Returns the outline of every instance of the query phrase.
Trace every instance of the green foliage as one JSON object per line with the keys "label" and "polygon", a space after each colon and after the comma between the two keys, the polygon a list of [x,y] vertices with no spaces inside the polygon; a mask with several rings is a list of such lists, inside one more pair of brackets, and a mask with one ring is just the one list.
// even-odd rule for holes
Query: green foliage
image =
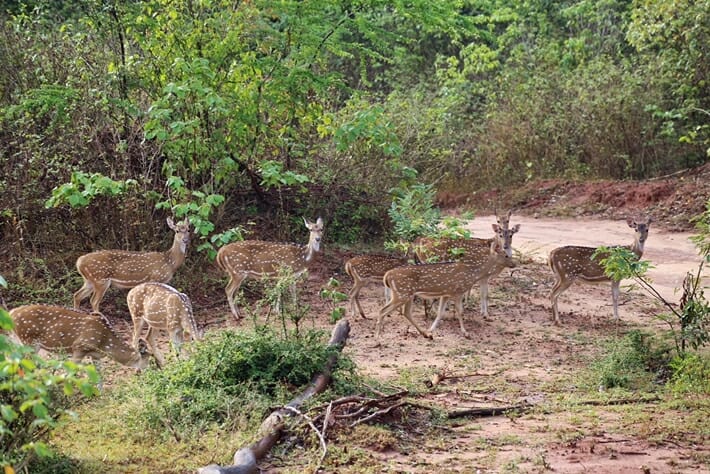
{"label": "green foliage", "polygon": [[668,348],[661,344],[649,334],[634,329],[622,338],[614,340],[609,343],[604,355],[591,366],[592,380],[593,385],[609,389],[618,387],[631,390],[648,389],[652,381],[666,378],[667,367],[670,360]]}
{"label": "green foliage", "polygon": [[635,278],[641,275],[645,275],[648,270],[653,267],[649,261],[640,260],[636,254],[628,248],[624,247],[609,247],[601,246],[592,254],[592,259],[599,262],[604,269],[605,275],[613,280],[618,281],[629,278]]}
{"label": "green foliage", "polygon": [[[310,180],[307,176],[290,171],[284,171],[283,167],[283,163],[271,160],[264,160],[259,167],[259,171],[262,178],[261,184],[267,188],[279,188],[283,186],[289,186],[302,185],[309,182]],[[301,190],[305,192],[305,188],[301,186]]]}
{"label": "green foliage", "polygon": [[319,296],[328,302],[331,307],[330,314],[330,322],[334,324],[344,317],[346,311],[344,307],[338,307],[337,304],[347,301],[348,295],[340,291],[339,292],[340,282],[336,279],[331,277],[323,288],[319,291]]}
{"label": "green foliage", "polygon": [[617,281],[626,278],[633,278],[647,291],[661,302],[670,310],[670,314],[662,314],[657,317],[667,323],[675,341],[677,356],[682,358],[686,356],[689,347],[695,350],[706,345],[710,340],[710,305],[705,297],[701,282],[701,276],[705,264],[710,257],[710,247],[707,243],[710,238],[710,201],[707,206],[709,210],[694,219],[698,234],[691,238],[696,244],[702,258],[696,273],[687,273],[683,285],[683,293],[680,303],[680,309],[670,304],[655,290],[646,275],[647,270],[651,267],[649,263],[638,259],[629,249],[621,247],[600,247],[593,255],[604,267],[607,276]]}
{"label": "green foliage", "polygon": [[[0,335],[0,465],[11,465],[20,470],[35,456],[46,457],[52,455],[45,441],[49,431],[62,425],[62,417],[75,415],[69,408],[79,395],[92,396],[97,394],[98,376],[93,366],[81,366],[68,361],[44,360],[38,357],[30,348],[18,345],[8,340],[4,334]],[[0,308],[0,328],[7,330],[11,329],[12,325],[6,312]]]}
{"label": "green foliage", "polygon": [[685,357],[677,357],[672,360],[670,364],[673,372],[669,385],[670,390],[676,395],[693,394],[707,397],[706,396],[710,395],[710,357],[706,354],[689,354]]}
{"label": "green foliage", "polygon": [[391,189],[392,203],[388,212],[393,225],[394,234],[401,240],[410,242],[418,236],[434,233],[441,219],[440,210],[433,204],[436,191],[433,185],[414,182],[417,175],[416,170],[404,168],[404,181],[398,187]]}
{"label": "green foliage", "polygon": [[348,150],[357,140],[364,140],[366,143],[366,148],[374,148],[381,149],[384,156],[400,156],[403,150],[392,125],[384,113],[384,108],[377,106],[356,113],[352,120],[347,123],[341,125],[335,132],[333,137],[335,144],[337,150],[341,152]]}
{"label": "green foliage", "polygon": [[[171,435],[180,437],[199,436],[200,432],[211,426],[217,425],[229,430],[246,423],[257,423],[273,406],[285,403],[315,375],[321,371],[326,360],[335,349],[324,344],[324,333],[320,331],[302,331],[298,337],[283,337],[269,327],[262,326],[249,331],[226,330],[207,334],[204,340],[192,344],[190,358],[169,364],[162,370],[150,370],[138,381],[123,389],[121,397],[129,410],[128,420],[138,432],[148,432],[164,438]],[[343,361],[334,373],[336,380],[353,367]]]}
{"label": "green foliage", "polygon": [[115,197],[124,195],[126,192],[137,185],[137,181],[133,179],[128,179],[124,181],[115,181],[99,173],[88,174],[81,171],[77,171],[72,173],[70,182],[61,185],[55,188],[52,192],[52,197],[46,201],[45,207],[56,207],[67,204],[71,207],[87,207],[96,197],[103,196]]}

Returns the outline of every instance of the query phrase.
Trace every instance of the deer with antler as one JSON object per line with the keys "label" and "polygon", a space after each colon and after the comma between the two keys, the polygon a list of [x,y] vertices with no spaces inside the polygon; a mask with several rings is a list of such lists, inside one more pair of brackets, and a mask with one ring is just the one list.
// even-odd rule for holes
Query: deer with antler
{"label": "deer with antler", "polygon": [[[548,263],[555,276],[555,282],[551,291],[550,297],[555,324],[560,324],[559,312],[557,303],[560,295],[576,281],[587,283],[604,283],[611,282],[613,309],[614,318],[618,321],[618,301],[620,290],[620,281],[611,279],[605,274],[603,266],[598,261],[605,257],[597,256],[594,260],[592,256],[597,251],[596,247],[574,246],[563,246],[552,250],[549,255]],[[632,219],[627,219],[628,226],[634,229],[634,241],[631,246],[625,246],[640,258],[641,258],[648,235],[651,218],[647,218],[645,222],[638,222]]]}
{"label": "deer with antler", "polygon": [[[390,300],[380,311],[376,327],[376,338],[381,336],[384,317],[396,309],[404,306],[404,315],[420,334],[430,339],[441,318],[445,300],[453,300],[462,335],[469,336],[463,324],[463,298],[474,284],[499,273],[504,268],[514,268],[515,264],[510,255],[494,239],[489,250],[484,249],[484,258],[476,263],[454,262],[408,265],[396,268],[387,272],[383,278],[383,283],[390,291],[392,296]],[[418,326],[412,318],[412,305],[415,295],[427,299],[440,298],[438,315],[428,332]]]}
{"label": "deer with antler", "polygon": [[235,319],[240,319],[240,314],[234,298],[236,292],[247,277],[254,278],[277,278],[281,268],[288,267],[293,271],[294,275],[301,275],[306,271],[309,264],[320,247],[324,225],[323,220],[319,217],[314,224],[304,218],[305,227],[310,231],[308,243],[304,245],[256,240],[249,240],[231,243],[219,249],[215,262],[229,277],[225,291],[230,309]]}
{"label": "deer with antler", "polygon": [[167,224],[175,233],[171,248],[163,252],[142,252],[119,250],[101,250],[80,256],[77,260],[76,267],[84,280],[83,286],[74,294],[73,301],[74,308],[79,308],[82,301],[89,297],[91,306],[94,311],[98,312],[100,303],[111,285],[123,289],[129,289],[146,282],[153,281],[166,283],[170,281],[174,273],[184,262],[190,239],[190,226],[187,218],[177,224],[173,222],[172,218],[168,217]]}
{"label": "deer with antler", "polygon": [[98,369],[99,360],[104,357],[108,357],[125,366],[140,369],[147,368],[149,361],[149,354],[144,340],[133,348],[118,335],[109,320],[100,313],[89,313],[59,306],[33,304],[13,308],[9,313],[14,323],[13,333],[21,343],[51,352],[65,352],[70,354],[73,361],[80,364],[86,356],[91,358]]}
{"label": "deer with antler", "polygon": [[168,331],[174,351],[179,355],[185,332],[191,340],[199,340],[202,336],[196,325],[191,302],[187,295],[164,283],[149,282],[140,284],[129,291],[127,297],[128,306],[133,322],[133,346],[138,347],[140,337],[144,324],[147,323],[149,328],[145,338],[160,368],[164,365],[164,358],[155,341],[155,334],[158,329]]}

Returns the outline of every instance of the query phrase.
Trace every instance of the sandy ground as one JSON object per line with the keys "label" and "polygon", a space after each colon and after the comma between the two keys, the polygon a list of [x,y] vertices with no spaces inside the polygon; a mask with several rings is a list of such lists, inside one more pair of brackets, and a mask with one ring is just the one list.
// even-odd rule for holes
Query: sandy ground
{"label": "sandy ground", "polygon": [[[600,341],[636,328],[651,330],[665,327],[654,316],[663,310],[655,300],[637,289],[622,288],[619,324],[613,322],[609,285],[574,285],[559,298],[562,326],[552,324],[548,295],[554,278],[545,263],[550,249],[564,244],[593,245],[631,244],[634,231],[623,221],[536,218],[513,216],[511,225],[522,224],[512,243],[521,264],[512,271],[506,270],[490,283],[490,317],[481,318],[476,296],[465,311],[465,324],[472,336],[463,338],[454,317],[450,313],[435,332],[433,341],[424,340],[398,313],[386,317],[384,334],[379,343],[374,338],[375,317],[383,302],[381,288],[371,284],[361,294],[361,301],[370,319],[351,318],[353,328],[347,350],[365,373],[383,380],[423,380],[435,373],[483,375],[445,382],[427,398],[447,410],[502,404],[554,402],[574,393],[581,381],[569,375],[584,370]],[[549,470],[560,473],[710,472],[707,432],[690,434],[683,440],[663,439],[661,426],[668,421],[653,404],[634,406],[631,418],[623,407],[574,408],[567,411],[463,420],[442,440],[423,438],[407,452],[394,449],[374,452],[384,472],[543,472]],[[671,302],[679,301],[676,291],[687,271],[697,270],[699,258],[686,233],[667,233],[652,226],[643,256],[656,266],[651,274],[660,293]],[[476,236],[490,236],[494,216],[479,216],[469,225]],[[414,317],[425,325],[423,310],[417,304]],[[687,414],[680,411],[672,416],[680,423]]]}

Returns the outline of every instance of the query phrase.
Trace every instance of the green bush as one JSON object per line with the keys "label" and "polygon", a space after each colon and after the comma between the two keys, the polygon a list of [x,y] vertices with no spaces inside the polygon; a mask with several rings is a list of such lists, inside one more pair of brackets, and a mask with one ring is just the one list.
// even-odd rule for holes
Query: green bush
{"label": "green bush", "polygon": [[710,358],[708,355],[692,354],[687,354],[684,358],[676,357],[671,362],[671,366],[673,373],[669,383],[669,387],[674,394],[683,394],[710,395]]}
{"label": "green bush", "polygon": [[[138,432],[148,432],[167,437],[174,436],[182,437],[196,435],[215,425],[228,429],[241,429],[259,422],[267,412],[275,406],[286,403],[302,387],[309,383],[312,377],[321,371],[328,357],[335,349],[324,343],[324,332],[314,330],[302,331],[298,337],[280,337],[276,331],[268,327],[259,327],[251,331],[239,332],[228,330],[207,334],[203,340],[193,344],[190,358],[169,364],[161,370],[149,370],[141,378],[119,393],[129,408],[129,420]],[[340,357],[339,370],[335,371],[334,378],[347,377],[353,366]]]}
{"label": "green bush", "polygon": [[647,388],[654,381],[664,381],[667,377],[670,349],[651,335],[637,330],[632,330],[621,339],[612,341],[609,345],[604,356],[599,360],[592,364],[592,379],[596,386],[608,389],[617,387],[631,390]]}

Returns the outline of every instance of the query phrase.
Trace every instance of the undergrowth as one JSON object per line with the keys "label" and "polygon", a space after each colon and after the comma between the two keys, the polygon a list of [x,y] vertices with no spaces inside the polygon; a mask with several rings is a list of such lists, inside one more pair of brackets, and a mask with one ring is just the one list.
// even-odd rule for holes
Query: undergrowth
{"label": "undergrowth", "polygon": [[[127,421],[138,432],[149,432],[164,438],[170,437],[181,438],[196,436],[213,426],[228,430],[243,429],[258,422],[275,406],[285,404],[322,369],[329,355],[336,349],[325,344],[323,331],[302,331],[299,337],[282,338],[270,327],[259,327],[251,331],[241,332],[226,330],[208,334],[205,339],[193,344],[193,353],[189,359],[177,361],[161,370],[150,370],[121,391],[130,408]],[[349,381],[354,379],[354,365],[341,354],[334,375],[335,387],[347,386]]]}

